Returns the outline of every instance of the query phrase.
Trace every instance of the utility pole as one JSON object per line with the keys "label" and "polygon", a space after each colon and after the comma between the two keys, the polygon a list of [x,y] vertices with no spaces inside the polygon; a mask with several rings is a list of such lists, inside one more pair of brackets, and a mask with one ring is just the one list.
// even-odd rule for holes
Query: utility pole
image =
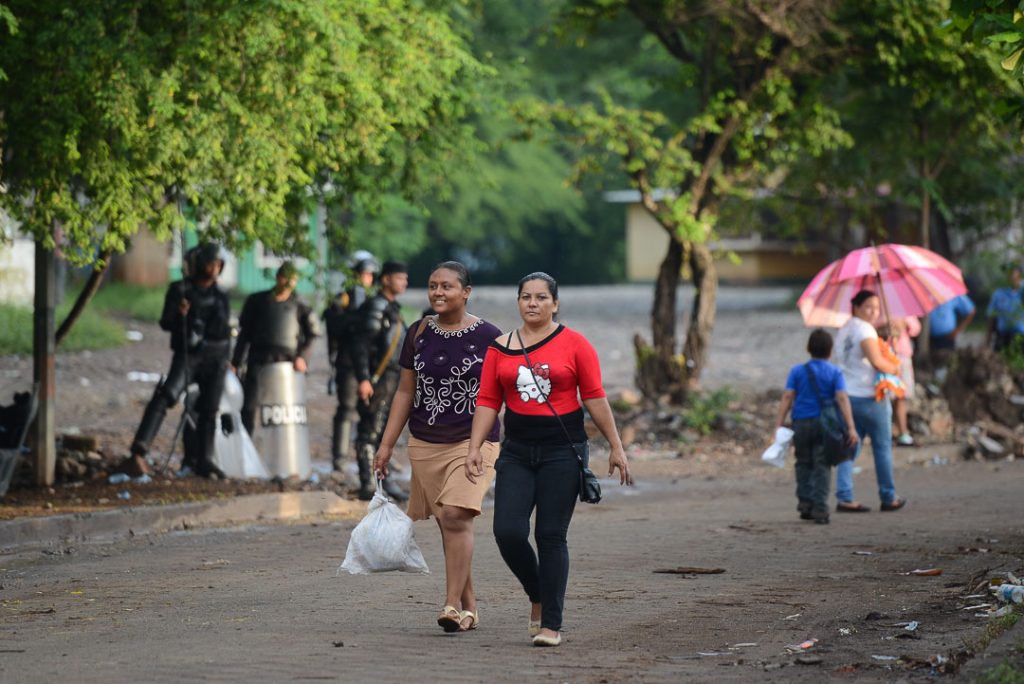
{"label": "utility pole", "polygon": [[34,427],[34,469],[35,481],[38,486],[50,486],[54,483],[56,458],[55,433],[55,306],[56,293],[55,272],[55,259],[53,250],[46,248],[42,239],[37,239],[35,249],[35,270],[33,348],[33,375],[39,393],[37,414]]}

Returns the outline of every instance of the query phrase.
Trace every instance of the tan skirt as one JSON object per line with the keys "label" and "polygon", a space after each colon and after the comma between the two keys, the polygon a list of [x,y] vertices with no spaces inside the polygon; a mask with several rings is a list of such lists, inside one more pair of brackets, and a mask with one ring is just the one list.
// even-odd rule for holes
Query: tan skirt
{"label": "tan skirt", "polygon": [[438,515],[441,506],[456,506],[470,510],[479,516],[483,498],[495,475],[494,466],[499,450],[498,444],[486,441],[481,448],[484,464],[485,474],[472,483],[466,478],[464,465],[469,446],[469,439],[457,443],[435,444],[409,436],[408,450],[412,471],[409,500],[406,513],[414,520],[421,520]]}

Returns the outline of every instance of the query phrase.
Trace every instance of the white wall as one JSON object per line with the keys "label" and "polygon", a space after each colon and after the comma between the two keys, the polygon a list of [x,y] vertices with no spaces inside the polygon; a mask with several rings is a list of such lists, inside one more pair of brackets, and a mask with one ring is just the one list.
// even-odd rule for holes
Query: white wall
{"label": "white wall", "polygon": [[0,212],[0,303],[21,305],[31,307],[33,303],[35,247],[33,240],[18,236],[12,238],[15,234],[7,216]]}

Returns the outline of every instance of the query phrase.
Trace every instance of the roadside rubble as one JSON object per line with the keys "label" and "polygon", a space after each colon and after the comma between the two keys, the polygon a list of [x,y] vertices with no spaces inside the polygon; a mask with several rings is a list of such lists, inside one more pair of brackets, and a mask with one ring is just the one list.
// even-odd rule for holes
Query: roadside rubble
{"label": "roadside rubble", "polygon": [[956,424],[964,426],[961,436],[965,445],[964,458],[1012,460],[1024,456],[1024,372],[1010,370],[1002,356],[988,349],[976,348],[965,348],[959,350],[950,362],[941,391]]}
{"label": "roadside rubble", "polygon": [[[785,646],[778,656],[758,663],[763,670],[771,671],[786,667],[806,665],[824,665],[828,655],[840,648],[838,640],[848,644],[872,634],[878,644],[863,654],[859,661],[849,661],[830,668],[831,673],[846,674],[880,669],[906,672],[927,670],[929,676],[956,673],[986,647],[987,641],[968,642],[966,647],[952,651],[927,654],[902,652],[928,642],[929,634],[924,621],[910,617],[891,623],[894,616],[872,610],[862,617],[862,625],[852,621],[835,626],[836,640],[812,638]],[[1012,572],[995,572],[984,570],[967,579],[955,597],[957,610],[991,620],[988,635],[992,639],[1008,627],[993,620],[1015,611],[1024,611],[1024,582]],[[933,577],[942,574],[938,567],[899,573],[899,575]],[[801,617],[796,614],[782,619],[791,620]]]}

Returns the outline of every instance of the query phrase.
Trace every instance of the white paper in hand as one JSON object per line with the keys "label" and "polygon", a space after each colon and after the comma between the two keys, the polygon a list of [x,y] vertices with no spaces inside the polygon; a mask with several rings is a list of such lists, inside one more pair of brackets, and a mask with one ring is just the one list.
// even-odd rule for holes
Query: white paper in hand
{"label": "white paper in hand", "polygon": [[784,427],[780,427],[776,430],[774,443],[766,449],[761,458],[765,464],[781,468],[785,466],[786,455],[793,439],[794,433],[791,429]]}
{"label": "white paper in hand", "polygon": [[375,495],[369,504],[368,513],[352,531],[345,558],[339,568],[351,574],[368,574],[376,572],[399,571],[429,573],[425,560],[414,539],[413,521],[383,493],[379,480]]}

